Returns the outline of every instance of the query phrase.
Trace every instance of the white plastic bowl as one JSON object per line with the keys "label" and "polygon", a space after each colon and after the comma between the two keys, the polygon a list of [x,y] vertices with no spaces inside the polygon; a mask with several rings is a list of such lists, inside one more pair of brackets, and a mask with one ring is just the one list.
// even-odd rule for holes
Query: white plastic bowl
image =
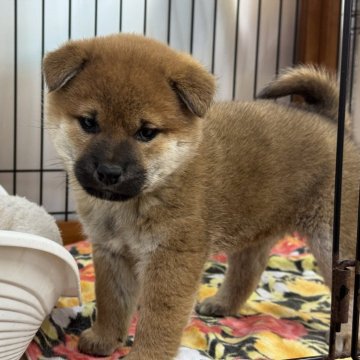
{"label": "white plastic bowl", "polygon": [[0,360],[19,359],[37,332],[46,316],[50,313],[60,296],[80,298],[80,285],[79,274],[76,262],[69,252],[60,245],[48,239],[32,234],[0,230]]}

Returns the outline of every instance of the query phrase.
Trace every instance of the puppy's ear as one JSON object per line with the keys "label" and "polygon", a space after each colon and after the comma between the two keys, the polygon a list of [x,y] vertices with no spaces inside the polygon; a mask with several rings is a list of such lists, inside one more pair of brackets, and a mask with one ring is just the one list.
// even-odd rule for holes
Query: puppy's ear
{"label": "puppy's ear", "polygon": [[84,67],[88,59],[85,49],[81,46],[75,43],[69,43],[55,51],[48,53],[43,60],[43,70],[46,83],[50,92],[60,89],[78,74]]}
{"label": "puppy's ear", "polygon": [[169,80],[171,86],[185,106],[190,110],[190,112],[199,117],[203,117],[211,104],[215,93],[215,78],[209,73],[198,63],[190,57],[182,55],[181,66],[175,66],[170,69]]}

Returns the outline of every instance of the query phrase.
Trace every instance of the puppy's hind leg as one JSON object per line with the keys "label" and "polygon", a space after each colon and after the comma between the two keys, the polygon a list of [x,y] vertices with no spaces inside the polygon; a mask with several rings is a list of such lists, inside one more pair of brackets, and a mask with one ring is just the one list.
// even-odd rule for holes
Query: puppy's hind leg
{"label": "puppy's hind leg", "polygon": [[[330,226],[323,226],[320,231],[316,232],[309,237],[309,246],[317,261],[320,271],[324,278],[326,284],[331,288],[332,284],[332,234]],[[348,323],[341,325],[341,332],[336,337],[336,356],[340,356],[346,353],[349,354],[351,345],[351,334],[353,314],[352,316],[353,308],[353,292],[354,274],[351,269],[350,292]],[[341,256],[345,259],[351,259],[355,253],[349,253],[349,248],[341,249]],[[345,231],[341,233],[341,241],[346,244],[350,240],[349,235],[350,234],[345,228]],[[342,226],[346,227],[345,222]]]}
{"label": "puppy's hind leg", "polygon": [[228,257],[228,269],[223,283],[215,296],[208,298],[201,303],[197,305],[196,310],[200,315],[211,316],[225,316],[236,315],[241,307],[256,288],[259,282],[261,276],[267,264],[270,250],[273,243],[271,241],[261,246],[254,246],[246,248],[242,250],[231,253]]}

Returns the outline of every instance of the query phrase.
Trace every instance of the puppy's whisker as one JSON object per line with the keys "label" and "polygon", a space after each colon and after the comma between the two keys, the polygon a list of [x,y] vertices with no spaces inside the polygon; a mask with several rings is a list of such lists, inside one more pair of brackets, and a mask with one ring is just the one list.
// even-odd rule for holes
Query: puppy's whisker
{"label": "puppy's whisker", "polygon": [[58,165],[63,167],[63,163],[61,159],[57,158],[53,158],[51,159],[46,159],[45,164],[46,165],[52,166],[54,165]]}
{"label": "puppy's whisker", "polygon": [[194,144],[196,143],[192,141],[179,141],[175,144],[179,145]]}

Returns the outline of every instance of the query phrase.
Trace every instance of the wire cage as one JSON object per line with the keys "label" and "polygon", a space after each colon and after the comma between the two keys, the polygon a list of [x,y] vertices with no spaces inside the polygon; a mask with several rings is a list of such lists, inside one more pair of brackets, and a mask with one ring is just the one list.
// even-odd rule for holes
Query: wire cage
{"label": "wire cage", "polygon": [[[298,22],[301,0],[104,0],[3,0],[0,5],[0,127],[0,182],[10,193],[23,195],[42,205],[57,218],[67,220],[76,216],[66,175],[58,160],[47,135],[44,125],[44,81],[41,71],[41,60],[46,52],[55,48],[68,39],[96,36],[119,32],[136,32],[159,39],[180,50],[188,52],[201,61],[218,79],[217,100],[249,100],[255,97],[259,89],[276,75],[283,68],[294,65],[297,59]],[[356,267],[354,310],[353,339],[358,338],[359,314],[357,295],[360,287],[360,232],[358,238],[356,258],[352,259],[339,259],[341,185],[344,130],[344,117],[347,99],[350,111],[354,110],[355,99],[360,93],[356,91],[355,72],[358,50],[356,46],[360,20],[359,16],[360,0],[343,0],[341,43],[339,58],[340,101],[337,158],[335,185],[334,232],[334,251],[333,266],[334,270],[345,265]],[[335,334],[339,325],[332,320],[331,325],[329,358],[334,358]],[[351,356],[357,358],[356,344],[354,339]],[[336,304],[333,293],[333,306]]]}
{"label": "wire cage", "polygon": [[218,99],[252,99],[258,90],[283,68],[291,66],[294,61],[297,0],[275,0],[260,1],[206,0],[148,0],[65,0],[6,0],[1,3],[0,22],[1,45],[0,64],[2,68],[0,106],[2,110],[1,132],[5,142],[0,145],[0,181],[10,193],[18,193],[45,206],[47,210],[60,219],[70,219],[74,213],[74,205],[69,194],[66,178],[44,128],[43,94],[44,84],[41,73],[41,60],[44,54],[69,39],[95,36],[122,31],[142,33],[168,43],[174,48],[191,53],[218,77]]}

